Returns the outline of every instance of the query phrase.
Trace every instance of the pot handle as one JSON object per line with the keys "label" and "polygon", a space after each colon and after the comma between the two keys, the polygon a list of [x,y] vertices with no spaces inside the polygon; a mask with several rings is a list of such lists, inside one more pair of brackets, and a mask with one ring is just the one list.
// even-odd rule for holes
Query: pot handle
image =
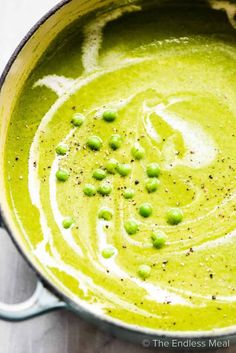
{"label": "pot handle", "polygon": [[66,303],[62,301],[57,297],[51,293],[48,289],[46,289],[40,281],[38,281],[35,292],[33,294],[29,299],[21,303],[17,304],[5,304],[0,302],[0,319],[8,321],[21,321],[29,319],[54,310],[66,308]]}

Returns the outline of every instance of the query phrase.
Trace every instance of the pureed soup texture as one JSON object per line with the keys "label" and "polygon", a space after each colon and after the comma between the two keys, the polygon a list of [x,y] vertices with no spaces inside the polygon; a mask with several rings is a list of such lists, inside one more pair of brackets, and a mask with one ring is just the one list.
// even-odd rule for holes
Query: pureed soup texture
{"label": "pureed soup texture", "polygon": [[12,214],[22,235],[35,257],[44,267],[48,277],[77,301],[82,301],[98,312],[132,325],[167,331],[205,331],[225,328],[236,324],[236,232],[236,207],[235,202],[236,168],[236,25],[230,7],[228,12],[213,9],[214,5],[204,8],[158,8],[144,11],[138,6],[131,5],[75,23],[58,37],[42,58],[26,82],[11,119],[5,153],[5,177]]}

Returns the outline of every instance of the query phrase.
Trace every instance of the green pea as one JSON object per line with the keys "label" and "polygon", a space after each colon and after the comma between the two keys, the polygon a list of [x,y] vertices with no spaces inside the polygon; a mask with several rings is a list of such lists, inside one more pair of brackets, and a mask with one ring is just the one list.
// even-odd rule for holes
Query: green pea
{"label": "green pea", "polygon": [[143,147],[138,144],[136,144],[132,147],[131,152],[132,156],[137,160],[139,160],[143,159],[145,155],[145,151]]}
{"label": "green pea", "polygon": [[101,219],[105,219],[103,220],[109,221],[111,220],[113,216],[113,212],[110,208],[106,207],[102,207],[104,208],[101,208],[98,214],[98,218]]}
{"label": "green pea", "polygon": [[74,222],[73,218],[69,217],[66,217],[62,222],[62,224],[65,229],[69,229],[73,224]]}
{"label": "green pea", "polygon": [[118,115],[117,111],[112,109],[108,110],[107,110],[103,112],[103,119],[107,122],[112,122],[117,119]]}
{"label": "green pea", "polygon": [[158,163],[152,163],[147,166],[146,172],[148,176],[148,177],[152,178],[155,177],[159,177],[161,171],[160,167]]}
{"label": "green pea", "polygon": [[110,137],[109,142],[109,146],[114,150],[116,150],[120,148],[122,144],[122,138],[121,136],[117,134],[114,134]]}
{"label": "green pea", "polygon": [[146,218],[150,216],[151,216],[152,212],[152,208],[151,204],[147,203],[142,204],[139,208],[139,213],[142,217]]}
{"label": "green pea", "polygon": [[84,115],[80,113],[76,113],[76,115],[75,113],[71,121],[71,122],[75,127],[79,127],[83,124],[85,120],[85,116]]}
{"label": "green pea", "polygon": [[120,175],[124,177],[129,175],[131,172],[131,166],[128,164],[118,164],[117,167],[117,171]]}
{"label": "green pea", "polygon": [[114,247],[110,246],[105,248],[102,250],[102,256],[107,259],[110,258],[115,254],[116,250]]}
{"label": "green pea", "polygon": [[109,183],[105,182],[104,183],[100,185],[98,189],[98,193],[102,195],[103,196],[107,196],[111,193],[112,189],[111,185]]}
{"label": "green pea", "polygon": [[105,167],[106,167],[106,169],[109,174],[115,174],[116,172],[117,167],[118,163],[115,159],[110,159],[107,163]]}
{"label": "green pea", "polygon": [[144,280],[150,276],[151,271],[151,267],[149,265],[143,264],[144,265],[140,265],[138,269],[138,273],[139,277],[143,279]]}
{"label": "green pea", "polygon": [[129,188],[125,190],[123,194],[124,198],[127,199],[132,199],[134,197],[135,191],[131,188]]}
{"label": "green pea", "polygon": [[172,208],[168,210],[167,215],[167,222],[171,225],[176,225],[180,223],[181,221],[182,223],[183,217],[183,211],[179,208]]}
{"label": "green pea", "polygon": [[60,181],[64,182],[67,181],[70,175],[68,171],[64,169],[59,169],[56,173],[56,178]]}
{"label": "green pea", "polygon": [[146,185],[146,187],[145,185],[147,191],[150,193],[151,193],[155,192],[158,188],[160,184],[160,181],[156,178],[152,178],[148,180],[147,179]]}
{"label": "green pea", "polygon": [[97,180],[101,180],[105,179],[107,175],[105,171],[104,170],[99,168],[99,169],[94,170],[93,174],[93,178],[95,178]]}
{"label": "green pea", "polygon": [[90,184],[86,184],[83,189],[83,191],[85,195],[90,197],[95,195],[96,193],[96,187],[94,185]]}
{"label": "green pea", "polygon": [[66,155],[66,154],[68,151],[68,145],[62,143],[60,144],[56,147],[56,153],[59,155]]}
{"label": "green pea", "polygon": [[152,234],[151,239],[154,247],[158,249],[162,248],[166,244],[167,238],[166,234],[163,232],[159,230],[152,232]]}
{"label": "green pea", "polygon": [[139,227],[138,222],[134,219],[129,219],[129,220],[125,222],[124,227],[126,231],[129,235],[133,235],[137,233],[139,231]]}
{"label": "green pea", "polygon": [[92,136],[90,137],[89,137],[87,141],[87,145],[91,150],[98,151],[101,149],[102,145],[102,139],[100,137],[96,136]]}

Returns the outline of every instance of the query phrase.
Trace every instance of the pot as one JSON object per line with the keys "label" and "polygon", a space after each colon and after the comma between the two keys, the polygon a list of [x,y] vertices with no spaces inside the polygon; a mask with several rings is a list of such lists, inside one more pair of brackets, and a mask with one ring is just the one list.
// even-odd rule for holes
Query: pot
{"label": "pot", "polygon": [[[0,318],[4,320],[17,321],[28,319],[56,309],[64,309],[72,311],[102,329],[123,339],[130,340],[134,342],[141,343],[145,346],[155,346],[155,342],[159,340],[170,342],[176,338],[180,341],[193,340],[202,343],[202,348],[209,347],[209,339],[234,339],[236,336],[236,331],[225,330],[219,333],[217,330],[209,332],[182,332],[180,333],[157,331],[142,328],[135,326],[128,325],[105,315],[96,313],[92,305],[86,305],[71,297],[48,278],[46,273],[35,260],[33,256],[22,240],[10,214],[10,210],[6,199],[3,172],[4,147],[8,125],[18,95],[21,90],[26,79],[43,53],[52,41],[62,30],[79,17],[84,17],[91,13],[96,12],[104,8],[122,6],[128,3],[140,4],[142,1],[135,1],[90,0],[64,0],[55,7],[48,13],[33,27],[20,44],[12,56],[3,73],[0,80],[0,169],[1,173],[0,184],[0,226],[6,230],[21,254],[35,272],[38,278],[38,284],[35,292],[30,299],[23,303],[16,305],[7,305],[0,302]],[[178,1],[179,6],[183,6],[191,4],[193,7],[198,6],[209,6],[207,2],[199,0],[194,2],[185,0]],[[149,3],[157,3],[162,2],[167,6],[171,6],[171,0],[153,0]],[[223,1],[215,2],[216,7],[221,8]],[[146,6],[148,1],[144,1]]]}

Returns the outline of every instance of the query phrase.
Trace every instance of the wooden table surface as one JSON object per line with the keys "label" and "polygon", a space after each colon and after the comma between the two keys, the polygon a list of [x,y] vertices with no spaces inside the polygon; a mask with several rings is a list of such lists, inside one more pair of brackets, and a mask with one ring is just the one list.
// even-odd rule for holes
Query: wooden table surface
{"label": "wooden table surface", "polygon": [[[7,323],[0,320],[0,353],[135,353],[161,351],[156,349],[149,350],[144,347],[121,341],[102,332],[95,327],[85,322],[73,314],[65,311],[58,311],[21,323]],[[12,52],[29,28],[51,7],[57,3],[57,0],[0,0],[0,72],[2,70]],[[18,254],[6,233],[0,229],[0,300],[9,303],[16,303],[26,299],[30,296],[35,287],[36,280],[34,275]],[[226,350],[217,350],[221,352],[236,353],[236,346],[231,346],[231,348]]]}

